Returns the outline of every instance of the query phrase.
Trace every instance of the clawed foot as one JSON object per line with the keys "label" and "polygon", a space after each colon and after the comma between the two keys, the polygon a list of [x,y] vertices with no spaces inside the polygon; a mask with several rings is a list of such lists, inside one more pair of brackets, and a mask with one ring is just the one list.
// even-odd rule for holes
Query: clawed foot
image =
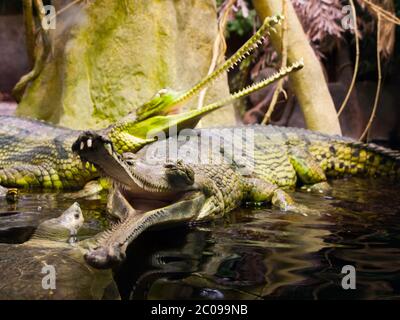
{"label": "clawed foot", "polygon": [[329,194],[327,193],[331,192],[332,188],[327,182],[321,182],[311,185],[305,185],[301,187],[301,190],[313,193],[322,194]]}
{"label": "clawed foot", "polygon": [[320,215],[320,211],[312,209],[306,206],[297,203],[292,199],[290,195],[285,192],[285,191],[279,189],[274,192],[274,194],[272,198],[272,204],[276,207],[277,207],[282,211],[295,213],[300,214],[305,216],[312,215]]}
{"label": "clawed foot", "polygon": [[101,183],[97,180],[95,180],[87,183],[84,187],[84,188],[80,190],[75,192],[65,193],[63,195],[64,198],[69,199],[76,199],[74,200],[85,198],[89,198],[91,199],[99,195],[100,192],[105,189]]}

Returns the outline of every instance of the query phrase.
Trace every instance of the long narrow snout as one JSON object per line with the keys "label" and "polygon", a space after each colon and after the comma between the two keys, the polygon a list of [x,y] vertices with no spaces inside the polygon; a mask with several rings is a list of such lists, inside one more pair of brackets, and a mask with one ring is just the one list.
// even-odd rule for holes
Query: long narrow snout
{"label": "long narrow snout", "polygon": [[143,232],[151,227],[180,222],[187,222],[195,219],[206,201],[205,195],[199,191],[195,191],[184,195],[182,199],[170,205],[146,212],[142,213],[134,211],[126,216],[123,221],[117,224],[110,230],[105,231],[99,238],[96,247],[85,255],[86,262],[93,267],[102,269],[109,268],[122,261],[125,257],[125,251],[129,244]]}

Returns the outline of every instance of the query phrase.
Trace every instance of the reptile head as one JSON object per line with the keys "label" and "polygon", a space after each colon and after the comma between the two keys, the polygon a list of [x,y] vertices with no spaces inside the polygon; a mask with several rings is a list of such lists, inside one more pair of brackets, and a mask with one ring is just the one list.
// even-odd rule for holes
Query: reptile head
{"label": "reptile head", "polygon": [[109,198],[108,210],[120,218],[120,222],[99,236],[95,247],[85,255],[86,261],[92,266],[99,268],[106,268],[124,259],[126,247],[141,233],[149,227],[158,227],[163,225],[196,220],[206,212],[220,212],[222,208],[214,204],[222,202],[213,201],[213,206],[210,206],[210,199],[213,199],[215,184],[200,174],[196,174],[195,167],[182,161],[150,161],[144,156],[145,152],[141,152],[140,156],[130,153],[126,153],[121,156],[114,152],[111,143],[95,133],[81,135],[78,145],[84,147],[77,152],[83,160],[91,162],[106,176],[111,178],[114,182],[114,186]]}
{"label": "reptile head", "polygon": [[[140,158],[138,158],[132,153],[125,153],[120,157],[115,154],[113,154],[118,162],[120,171],[114,171],[111,177],[116,183],[120,185],[122,189],[126,189],[131,193],[137,193],[144,197],[149,196],[150,199],[167,199],[168,197],[178,193],[188,191],[194,189],[194,172],[191,166],[187,165],[180,160],[156,164],[150,164]],[[102,167],[107,176],[108,167]]]}
{"label": "reptile head", "polygon": [[65,211],[62,215],[57,218],[50,219],[43,222],[39,225],[35,232],[33,236],[37,239],[42,239],[58,241],[64,241],[75,242],[77,233],[82,226],[84,222],[84,218],[80,207],[78,203],[75,203]]}
{"label": "reptile head", "polygon": [[148,118],[154,115],[163,115],[170,114],[176,112],[177,107],[175,102],[180,95],[180,93],[168,88],[163,88],[156,93],[151,99],[151,100],[145,103],[139,107],[136,111],[137,121],[140,121]]}
{"label": "reptile head", "polygon": [[[267,17],[262,25],[256,33],[234,54],[221,65],[188,90],[180,91],[174,91],[170,89],[162,89],[155,94],[148,102],[137,108],[136,112],[132,112],[112,126],[108,128],[108,136],[112,141],[116,149],[119,153],[128,152],[134,152],[146,145],[155,141],[155,136],[164,135],[168,135],[171,128],[177,129],[178,131],[184,128],[194,128],[201,118],[213,111],[231,103],[236,100],[264,87],[294,71],[301,69],[303,66],[303,61],[298,61],[270,77],[232,94],[220,100],[195,110],[190,110],[185,112],[181,112],[182,107],[188,104],[190,100],[233,68],[261,45],[265,36],[276,31],[275,27],[281,23],[283,16],[277,15],[272,17]],[[188,107],[185,109],[192,109]]]}

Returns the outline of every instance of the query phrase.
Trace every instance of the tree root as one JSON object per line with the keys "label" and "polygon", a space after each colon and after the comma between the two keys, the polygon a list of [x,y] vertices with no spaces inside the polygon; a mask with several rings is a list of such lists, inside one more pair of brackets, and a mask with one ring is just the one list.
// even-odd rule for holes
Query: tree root
{"label": "tree root", "polygon": [[[23,94],[28,83],[37,78],[43,69],[46,61],[51,49],[51,44],[48,30],[43,29],[45,28],[40,28],[40,32],[42,43],[42,48],[40,54],[36,57],[33,69],[27,74],[23,76],[15,86],[12,92],[12,94],[18,103],[21,99]],[[37,12],[40,24],[45,18],[45,11],[42,0],[33,0],[34,7]],[[24,12],[24,16],[28,17],[32,15],[32,13]],[[29,1],[24,1],[24,4],[28,4]],[[24,6],[24,11],[26,7],[29,11],[29,6],[27,7]],[[31,31],[26,30],[27,33]],[[33,21],[30,22],[33,23]]]}

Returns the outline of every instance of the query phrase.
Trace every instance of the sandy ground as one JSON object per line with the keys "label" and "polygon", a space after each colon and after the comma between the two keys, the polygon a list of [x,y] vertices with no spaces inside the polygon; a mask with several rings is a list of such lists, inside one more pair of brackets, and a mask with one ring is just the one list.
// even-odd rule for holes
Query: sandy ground
{"label": "sandy ground", "polygon": [[14,115],[17,104],[14,102],[0,102],[0,115]]}

